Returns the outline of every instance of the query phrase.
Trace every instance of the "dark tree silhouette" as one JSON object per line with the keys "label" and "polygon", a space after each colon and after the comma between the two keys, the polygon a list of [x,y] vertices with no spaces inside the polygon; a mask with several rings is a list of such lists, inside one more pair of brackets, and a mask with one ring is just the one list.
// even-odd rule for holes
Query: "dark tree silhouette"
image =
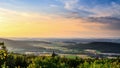
{"label": "dark tree silhouette", "polygon": [[58,56],[53,50],[52,57]]}

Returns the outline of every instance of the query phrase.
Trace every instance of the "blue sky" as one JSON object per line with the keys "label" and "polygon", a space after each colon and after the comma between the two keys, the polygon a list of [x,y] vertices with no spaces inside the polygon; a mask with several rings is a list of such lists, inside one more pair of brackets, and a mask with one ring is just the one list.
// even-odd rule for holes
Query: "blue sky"
{"label": "blue sky", "polygon": [[[71,28],[71,21],[74,27],[73,29],[63,30],[63,32],[68,32],[69,34],[71,33],[70,37],[73,33],[74,36],[72,37],[78,37],[78,36],[86,34],[85,36],[92,37],[94,37],[94,34],[98,34],[95,36],[102,36],[101,32],[106,33],[105,36],[114,37],[119,37],[120,35],[120,26],[119,28],[120,22],[120,0],[0,0],[0,15],[1,21],[4,21],[5,18],[6,22],[8,19],[12,21],[18,21],[20,22],[22,20],[26,22],[30,22],[29,18],[30,19],[41,24],[42,24],[42,22],[48,22],[47,21],[46,19],[50,19],[50,21],[54,23],[51,24],[57,24],[53,22],[55,18],[59,21],[64,23],[64,27],[65,26],[69,25]],[[76,27],[79,27],[84,29],[87,31],[84,31],[76,29]],[[76,21],[79,26],[76,26],[75,28]],[[93,32],[95,32],[91,30],[95,30],[97,32],[93,33]],[[92,33],[89,35],[87,35],[87,33]],[[50,37],[54,36],[53,33]],[[18,24],[21,24],[19,23],[15,22]],[[62,32],[62,28],[58,28],[61,29]],[[67,23],[70,22],[70,24]],[[47,25],[48,24],[44,25],[47,26]],[[110,34],[106,34],[107,33],[109,33]],[[8,18],[11,17],[10,19]],[[13,19],[16,18],[18,19]],[[41,23],[41,19],[42,21]],[[57,19],[58,18],[60,19]],[[87,23],[84,23],[85,22]],[[50,26],[49,27],[50,29]],[[52,32],[52,29],[51,30]]]}
{"label": "blue sky", "polygon": [[[62,13],[67,12],[65,13],[72,12],[79,12],[80,15],[80,11],[82,14],[83,12],[88,13],[88,17],[89,15],[89,13],[94,14],[96,14],[96,12],[91,11],[91,10],[97,8],[95,7],[99,8],[95,10],[98,10],[100,8],[102,10],[101,8],[105,9],[106,8],[112,7],[113,5],[112,6],[113,2],[115,4],[120,4],[120,0],[1,0],[0,2],[2,5],[0,6],[10,9],[16,10],[27,11],[36,12],[40,13],[38,12],[51,13],[56,13],[54,12],[58,13]],[[87,9],[88,9],[90,10],[86,10]]]}

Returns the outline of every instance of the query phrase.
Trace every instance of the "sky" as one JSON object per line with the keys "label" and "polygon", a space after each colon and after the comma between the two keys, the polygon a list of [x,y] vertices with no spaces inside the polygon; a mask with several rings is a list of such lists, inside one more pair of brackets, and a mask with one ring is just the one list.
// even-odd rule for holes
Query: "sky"
{"label": "sky", "polygon": [[120,0],[0,0],[0,37],[26,37],[33,38],[31,37],[50,38],[120,38]]}

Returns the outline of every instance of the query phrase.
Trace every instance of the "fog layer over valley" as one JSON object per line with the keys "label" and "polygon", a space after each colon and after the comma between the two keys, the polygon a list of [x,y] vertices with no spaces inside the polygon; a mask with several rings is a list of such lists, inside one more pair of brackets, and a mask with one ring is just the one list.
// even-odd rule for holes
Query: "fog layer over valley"
{"label": "fog layer over valley", "polygon": [[101,53],[115,53],[120,54],[120,40],[118,39],[37,39],[39,38],[35,39],[36,38],[28,39],[8,39],[0,38],[0,41],[5,43],[5,45],[8,49],[9,52],[20,53],[24,53],[31,52],[40,53],[38,54],[43,53],[52,53],[54,51],[59,54],[82,54],[86,52],[87,51],[95,51]]}

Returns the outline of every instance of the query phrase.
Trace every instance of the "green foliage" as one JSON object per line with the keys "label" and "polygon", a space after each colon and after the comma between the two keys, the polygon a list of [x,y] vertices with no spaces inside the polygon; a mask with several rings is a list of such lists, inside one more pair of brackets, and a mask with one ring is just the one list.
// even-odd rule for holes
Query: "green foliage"
{"label": "green foliage", "polygon": [[6,61],[8,53],[7,52],[6,46],[4,46],[4,42],[3,42],[1,43],[0,44],[0,66],[2,66],[4,68],[5,67],[6,68]]}
{"label": "green foliage", "polygon": [[15,54],[9,54],[7,57],[6,62],[1,59],[0,61],[1,63],[1,68],[120,68],[120,60],[119,58],[115,59],[86,59],[76,58],[72,59],[63,57],[55,56],[57,57],[39,56],[32,56],[28,55],[30,56],[25,55]]}

